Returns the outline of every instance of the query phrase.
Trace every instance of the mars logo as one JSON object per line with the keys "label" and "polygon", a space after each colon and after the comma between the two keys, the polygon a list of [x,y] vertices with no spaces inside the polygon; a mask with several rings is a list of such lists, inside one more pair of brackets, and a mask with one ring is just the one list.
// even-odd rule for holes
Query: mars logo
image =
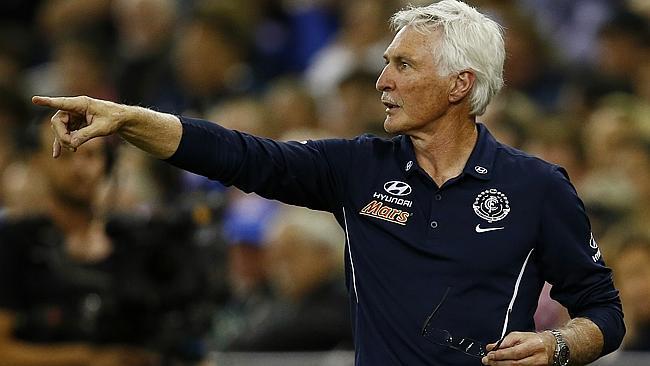
{"label": "mars logo", "polygon": [[504,194],[495,189],[489,189],[482,192],[477,196],[473,205],[473,208],[476,214],[481,218],[486,220],[490,223],[501,220],[507,216],[510,211],[508,199]]}
{"label": "mars logo", "polygon": [[384,184],[384,190],[388,193],[397,196],[405,196],[410,194],[412,190],[410,186],[406,183],[399,181],[389,181]]}
{"label": "mars logo", "polygon": [[391,207],[386,205],[381,201],[373,200],[364,207],[359,213],[363,215],[372,217],[380,219],[386,221],[404,226],[411,214],[405,211]]}

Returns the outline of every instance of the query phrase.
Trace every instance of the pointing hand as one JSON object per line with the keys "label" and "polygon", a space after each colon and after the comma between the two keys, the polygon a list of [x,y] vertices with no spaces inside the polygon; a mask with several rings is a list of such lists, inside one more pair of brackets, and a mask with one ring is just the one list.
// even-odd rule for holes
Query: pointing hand
{"label": "pointing hand", "polygon": [[52,97],[34,96],[31,101],[36,105],[49,107],[58,110],[51,119],[51,125],[55,136],[53,146],[53,158],[59,157],[62,147],[75,151],[81,145],[92,138],[109,135],[117,132],[125,121],[124,115],[125,110],[118,104],[106,101],[94,99],[86,96],[68,97]]}

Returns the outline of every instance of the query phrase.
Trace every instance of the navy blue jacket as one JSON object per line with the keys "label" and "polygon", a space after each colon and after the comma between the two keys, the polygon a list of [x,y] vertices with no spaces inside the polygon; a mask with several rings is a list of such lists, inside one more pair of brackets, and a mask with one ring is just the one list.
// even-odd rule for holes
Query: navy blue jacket
{"label": "navy blue jacket", "polygon": [[480,360],[457,350],[429,341],[422,336],[423,325],[438,304],[442,303],[430,321],[430,329],[442,329],[456,338],[467,338],[486,343],[493,342],[509,331],[534,331],[533,317],[544,280],[553,285],[551,296],[569,309],[571,317],[588,317],[603,331],[605,341],[603,355],[619,347],[625,331],[618,292],[613,285],[611,271],[605,265],[591,231],[584,207],[563,169],[497,142],[483,125],[477,123],[478,141],[462,173],[439,187],[417,164],[410,138],[402,135],[391,139],[363,136],[350,140],[338,139],[295,142],[279,142],[225,129],[210,122],[183,118],[183,136],[178,149],[168,161],[174,165],[259,195],[291,204],[332,212],[346,234],[346,279],[350,297],[357,365],[481,365]]}

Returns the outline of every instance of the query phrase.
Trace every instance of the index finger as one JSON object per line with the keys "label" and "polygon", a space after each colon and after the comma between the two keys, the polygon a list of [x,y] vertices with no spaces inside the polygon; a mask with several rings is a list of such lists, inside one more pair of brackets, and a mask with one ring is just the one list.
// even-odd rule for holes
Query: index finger
{"label": "index finger", "polygon": [[504,346],[500,349],[496,351],[490,351],[488,354],[488,359],[493,360],[519,360],[533,355],[543,350],[539,342],[535,341],[533,337],[522,336],[522,337],[509,340],[507,337],[503,344]]}
{"label": "index finger", "polygon": [[81,114],[85,114],[87,107],[88,103],[85,97],[78,96],[76,97],[56,97],[36,96],[32,96],[32,103],[37,105],[42,106],[73,112]]}
{"label": "index finger", "polygon": [[498,344],[499,348],[499,349],[508,348],[513,346],[517,344],[520,340],[517,336],[516,332],[512,332],[503,337],[496,342],[492,343],[486,345],[486,350],[491,351],[495,349]]}

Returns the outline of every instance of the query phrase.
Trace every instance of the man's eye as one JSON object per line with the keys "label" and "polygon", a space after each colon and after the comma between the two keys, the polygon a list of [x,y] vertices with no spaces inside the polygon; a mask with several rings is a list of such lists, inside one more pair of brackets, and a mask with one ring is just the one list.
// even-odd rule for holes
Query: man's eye
{"label": "man's eye", "polygon": [[401,69],[405,69],[411,66],[409,64],[405,62],[401,62],[399,65],[400,70]]}

